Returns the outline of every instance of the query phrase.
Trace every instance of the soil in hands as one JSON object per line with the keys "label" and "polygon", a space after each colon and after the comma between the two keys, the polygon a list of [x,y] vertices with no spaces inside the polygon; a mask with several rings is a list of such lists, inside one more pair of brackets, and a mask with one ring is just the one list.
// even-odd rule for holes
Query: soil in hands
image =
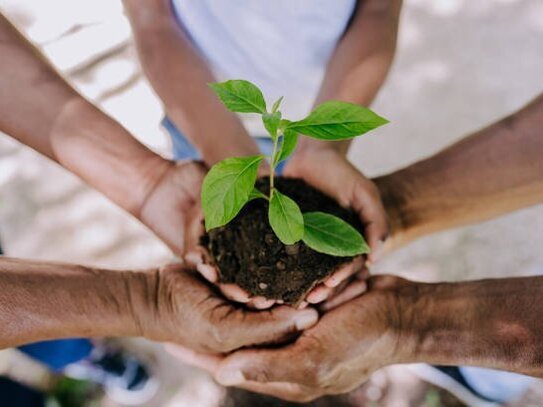
{"label": "soil in hands", "polygon": [[[353,257],[336,257],[316,252],[300,241],[293,245],[285,245],[275,236],[268,221],[268,202],[263,199],[255,199],[247,204],[233,221],[222,227],[214,229],[202,237],[201,242],[209,251],[215,264],[219,268],[221,283],[235,283],[255,296],[263,296],[269,299],[283,300],[287,304],[295,305],[302,301],[310,290],[317,284],[333,273],[338,266],[350,261]],[[302,212],[322,211],[340,217],[360,231],[362,226],[358,217],[353,211],[342,207],[333,199],[312,187],[300,179],[279,177],[274,180],[277,189],[297,202]],[[257,181],[256,187],[267,194],[269,186],[267,177]]]}

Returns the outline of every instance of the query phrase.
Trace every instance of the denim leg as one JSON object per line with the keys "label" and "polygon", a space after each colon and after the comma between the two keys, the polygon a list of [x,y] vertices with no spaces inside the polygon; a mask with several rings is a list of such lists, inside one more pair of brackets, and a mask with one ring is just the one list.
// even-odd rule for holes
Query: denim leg
{"label": "denim leg", "polygon": [[90,340],[86,339],[75,338],[73,339],[63,339],[39,342],[21,346],[18,349],[25,354],[47,366],[52,370],[58,372],[62,371],[68,365],[85,359],[90,356],[94,346]]}
{"label": "denim leg", "polygon": [[166,115],[161,123],[170,136],[172,141],[173,156],[175,160],[190,159],[200,159],[201,157],[200,153],[195,149],[189,141],[177,128]]}
{"label": "denim leg", "polygon": [[[170,136],[172,141],[173,154],[174,160],[189,159],[200,159],[201,155],[190,142],[173,123],[166,115],[161,123]],[[271,155],[273,144],[271,139],[267,137],[256,138],[257,143],[262,154]],[[281,175],[285,165],[288,160],[286,160],[277,165],[277,173]]]}

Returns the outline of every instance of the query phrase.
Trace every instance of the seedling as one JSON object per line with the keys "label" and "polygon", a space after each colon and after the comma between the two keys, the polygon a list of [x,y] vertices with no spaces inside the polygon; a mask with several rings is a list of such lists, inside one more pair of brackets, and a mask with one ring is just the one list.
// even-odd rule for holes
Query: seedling
{"label": "seedling", "polygon": [[[272,229],[281,242],[289,246],[301,240],[315,251],[335,256],[353,256],[369,252],[369,247],[360,233],[348,223],[333,215],[321,212],[302,213],[296,202],[279,191],[273,184],[277,165],[291,155],[295,148],[300,134],[322,140],[345,140],[361,135],[389,122],[368,109],[354,104],[337,101],[329,101],[319,105],[304,120],[292,121],[283,118],[279,109],[283,98],[279,98],[268,112],[262,92],[256,85],[244,80],[231,80],[221,83],[213,83],[209,85],[228,109],[235,112],[260,114],[264,125],[273,142],[272,156],[257,155],[253,156],[228,158],[214,165],[205,178],[202,188],[202,203],[207,231],[227,224],[236,216],[246,203],[254,199],[264,199],[269,202],[268,219]],[[266,157],[270,163],[269,192],[267,195],[255,188],[258,168]]]}

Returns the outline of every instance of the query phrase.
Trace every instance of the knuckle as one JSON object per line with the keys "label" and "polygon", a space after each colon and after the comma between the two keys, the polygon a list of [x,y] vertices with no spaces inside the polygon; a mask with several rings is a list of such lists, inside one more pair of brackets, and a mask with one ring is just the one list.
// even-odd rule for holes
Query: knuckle
{"label": "knuckle", "polygon": [[269,371],[267,367],[261,366],[257,366],[259,367],[254,367],[250,370],[245,372],[244,375],[245,376],[247,380],[253,381],[261,383],[267,383],[272,381],[272,379]]}

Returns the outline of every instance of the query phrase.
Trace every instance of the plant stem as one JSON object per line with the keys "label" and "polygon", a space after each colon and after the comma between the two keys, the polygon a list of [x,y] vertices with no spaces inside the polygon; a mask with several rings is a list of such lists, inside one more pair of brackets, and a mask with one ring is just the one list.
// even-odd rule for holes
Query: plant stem
{"label": "plant stem", "polygon": [[273,139],[273,148],[271,158],[270,182],[269,200],[270,198],[270,201],[273,195],[274,187],[275,166],[275,163],[277,151],[278,140],[279,138],[276,133],[275,137]]}

